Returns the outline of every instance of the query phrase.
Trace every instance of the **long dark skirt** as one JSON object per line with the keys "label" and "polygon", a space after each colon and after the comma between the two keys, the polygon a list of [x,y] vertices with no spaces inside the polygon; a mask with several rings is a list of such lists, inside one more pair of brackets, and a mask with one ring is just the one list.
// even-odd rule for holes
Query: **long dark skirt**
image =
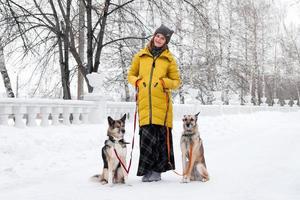
{"label": "long dark skirt", "polygon": [[175,169],[174,155],[173,150],[172,134],[172,130],[170,129],[170,157],[170,164],[168,159],[167,140],[166,142],[167,134],[166,127],[159,125],[146,125],[141,127],[139,131],[140,139],[140,153],[139,164],[137,174],[137,176],[143,176],[149,171],[164,172],[170,170]]}

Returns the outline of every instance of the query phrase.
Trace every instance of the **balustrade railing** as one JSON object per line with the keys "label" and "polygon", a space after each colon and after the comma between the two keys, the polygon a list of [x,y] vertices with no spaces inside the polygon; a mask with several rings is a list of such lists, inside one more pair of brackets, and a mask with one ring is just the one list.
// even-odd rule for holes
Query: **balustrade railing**
{"label": "balustrade railing", "polygon": [[0,98],[0,125],[8,125],[10,122],[16,127],[22,128],[26,126],[37,126],[38,124],[42,126],[57,125],[61,124],[68,125],[73,124],[88,123],[88,116],[90,112],[96,105],[92,102],[87,101],[67,100],[36,99],[26,99],[4,98]]}
{"label": "balustrade railing", "polygon": [[[99,123],[106,123],[107,116],[111,116],[115,119],[121,118],[126,112],[128,122],[133,122],[136,106],[135,102],[114,102],[94,100],[87,101],[79,100],[67,100],[45,99],[32,99],[0,98],[0,125],[13,125],[16,127],[22,128],[28,126],[37,126],[39,125],[45,127],[51,125],[61,125],[59,124],[67,125],[76,124]],[[202,116],[212,116],[228,114],[250,113],[260,111],[277,111],[284,112],[299,111],[300,107],[295,104],[291,106],[287,104],[283,107],[275,103],[273,107],[263,103],[261,106],[245,105],[211,105],[189,104],[174,104],[174,120],[179,120],[186,114],[195,114],[200,111]]]}

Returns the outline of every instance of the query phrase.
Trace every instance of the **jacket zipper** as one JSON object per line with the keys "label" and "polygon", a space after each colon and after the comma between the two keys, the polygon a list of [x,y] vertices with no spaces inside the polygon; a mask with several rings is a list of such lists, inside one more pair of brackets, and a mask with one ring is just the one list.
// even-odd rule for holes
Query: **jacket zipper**
{"label": "jacket zipper", "polygon": [[153,73],[155,66],[155,62],[157,58],[158,57],[154,58],[153,57],[153,61],[151,70],[150,74],[149,89],[149,123],[151,126],[152,122],[152,102],[151,91],[152,81]]}

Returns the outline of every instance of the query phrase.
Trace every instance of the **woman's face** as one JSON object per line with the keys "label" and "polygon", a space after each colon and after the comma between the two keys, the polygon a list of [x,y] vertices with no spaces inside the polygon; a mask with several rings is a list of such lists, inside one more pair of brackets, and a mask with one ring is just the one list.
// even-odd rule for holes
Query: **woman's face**
{"label": "woman's face", "polygon": [[157,33],[154,37],[154,46],[159,48],[163,46],[166,42],[166,38],[164,37],[165,36],[159,33]]}

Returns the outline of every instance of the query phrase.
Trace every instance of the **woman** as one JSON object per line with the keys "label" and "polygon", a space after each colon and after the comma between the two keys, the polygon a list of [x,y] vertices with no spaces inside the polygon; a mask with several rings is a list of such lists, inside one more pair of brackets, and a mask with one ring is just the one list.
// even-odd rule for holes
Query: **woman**
{"label": "woman", "polygon": [[[142,176],[142,181],[145,182],[157,181],[161,180],[161,173],[175,168],[172,144],[172,135],[171,131],[173,118],[173,110],[170,90],[175,89],[180,85],[180,79],[177,64],[167,45],[173,33],[174,32],[162,24],[155,32],[149,44],[135,55],[128,73],[128,81],[138,89],[138,110],[140,130],[139,129],[140,139],[140,155],[137,175]],[[167,135],[169,135],[169,139],[167,139]]]}

